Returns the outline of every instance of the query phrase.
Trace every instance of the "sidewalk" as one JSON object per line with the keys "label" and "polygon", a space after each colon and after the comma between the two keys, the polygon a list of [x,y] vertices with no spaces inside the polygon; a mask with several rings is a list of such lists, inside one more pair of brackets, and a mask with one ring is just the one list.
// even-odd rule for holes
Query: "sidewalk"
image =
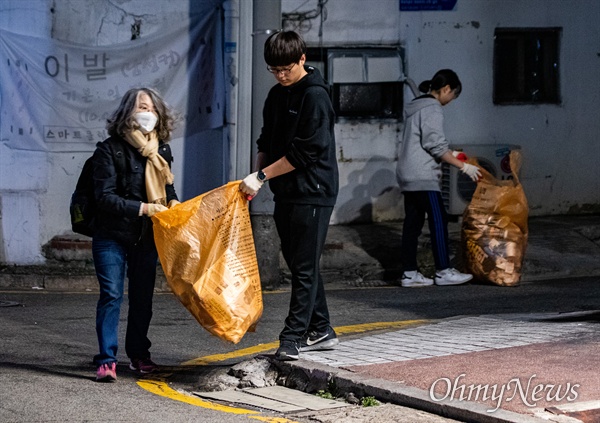
{"label": "sidewalk", "polygon": [[478,422],[575,422],[600,423],[600,374],[597,366],[600,361],[600,310],[588,313],[468,316],[451,319],[428,325],[345,340],[335,350],[301,353],[301,360],[285,364],[305,372],[313,379],[322,379],[325,385],[333,383],[338,390],[355,393],[358,397],[373,396],[383,401],[418,409],[461,421]]}
{"label": "sidewalk", "polygon": [[[523,272],[520,283],[527,283],[542,280],[581,276],[600,276],[600,215],[583,215],[581,216],[563,216],[533,217],[529,219],[529,233],[523,266]],[[330,227],[322,261],[322,267],[326,283],[337,282],[361,286],[381,282],[394,283],[400,277],[401,267],[399,256],[402,230],[402,222],[392,222],[367,225],[342,225]],[[419,251],[418,261],[423,273],[430,277],[434,274],[433,260],[428,244],[427,225],[423,226],[424,235],[420,240],[423,244]],[[450,253],[456,267],[460,268],[460,253],[461,221],[449,223]]]}
{"label": "sidewalk", "polygon": [[[336,350],[302,353],[301,360],[285,364],[336,385],[338,389],[352,392],[360,396],[374,396],[380,400],[410,407],[462,421],[479,422],[569,422],[600,423],[600,310],[579,313],[464,316],[418,327],[343,340]],[[600,216],[530,218],[529,240],[525,257],[522,283],[577,276],[600,276]],[[356,283],[368,283],[368,272],[380,277],[385,272],[396,271],[393,267],[386,269],[369,266],[369,253],[376,256],[384,238],[388,248],[398,240],[375,229],[363,231],[355,227],[334,227],[332,232],[341,246],[333,250],[339,254],[344,245],[357,245],[356,240],[362,238],[361,249],[353,251],[363,259],[354,258],[365,265],[361,275],[351,268],[346,275],[349,281],[353,276]],[[455,248],[460,238],[460,224],[450,224],[450,236]],[[388,226],[385,230],[391,234],[401,233],[401,227]]]}

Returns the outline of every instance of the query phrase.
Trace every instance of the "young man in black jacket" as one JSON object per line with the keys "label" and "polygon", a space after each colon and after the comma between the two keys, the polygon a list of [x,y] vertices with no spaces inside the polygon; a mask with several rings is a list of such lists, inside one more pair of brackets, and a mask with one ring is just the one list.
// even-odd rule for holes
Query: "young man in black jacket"
{"label": "young man in black jacket", "polygon": [[258,148],[256,171],[245,178],[240,185],[240,190],[253,197],[267,180],[274,195],[274,219],[281,243],[282,252],[293,277],[289,313],[280,336],[280,345],[275,358],[282,360],[297,360],[300,352],[334,348],[339,342],[330,322],[323,281],[320,273],[319,264],[338,190],[338,175],[334,131],[334,113],[327,87],[318,70],[306,65],[306,45],[300,36],[292,31],[274,33],[265,41],[264,55],[268,71],[274,75],[278,83],[270,91],[264,105],[262,132],[257,142]]}

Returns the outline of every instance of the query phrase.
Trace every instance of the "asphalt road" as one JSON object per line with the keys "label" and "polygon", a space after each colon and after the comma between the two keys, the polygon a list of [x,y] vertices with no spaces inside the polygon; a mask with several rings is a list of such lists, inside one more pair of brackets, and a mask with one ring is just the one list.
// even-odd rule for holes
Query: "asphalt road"
{"label": "asphalt road", "polygon": [[[97,348],[94,328],[96,293],[55,293],[40,291],[0,291],[0,422],[86,422],[91,421],[114,422],[249,422],[249,416],[217,408],[213,409],[173,400],[149,391],[140,385],[138,376],[127,370],[127,358],[121,348],[117,384],[101,384],[94,382],[95,372],[92,360]],[[479,285],[410,289],[395,287],[353,288],[341,285],[329,286],[327,292],[333,326],[343,326],[421,319],[439,319],[462,315],[537,312],[567,312],[600,309],[600,281],[597,277],[532,282],[513,288]],[[153,359],[161,365],[178,366],[182,363],[217,354],[230,354],[234,357],[220,366],[250,358],[241,353],[236,358],[235,351],[246,351],[258,345],[276,342],[288,308],[289,293],[285,291],[264,292],[264,311],[256,332],[248,334],[236,345],[222,341],[206,332],[171,293],[155,295],[154,315],[150,331]],[[120,340],[124,339],[124,322],[122,318]],[[193,390],[195,382],[191,380],[188,389]],[[121,315],[126,316],[126,302]]]}

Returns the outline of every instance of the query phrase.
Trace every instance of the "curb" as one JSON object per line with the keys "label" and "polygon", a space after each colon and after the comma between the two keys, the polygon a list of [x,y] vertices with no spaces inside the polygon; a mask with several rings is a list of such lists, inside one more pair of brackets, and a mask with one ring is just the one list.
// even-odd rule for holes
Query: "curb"
{"label": "curb", "polygon": [[[7,290],[32,291],[65,292],[99,292],[98,280],[94,272],[83,272],[63,270],[58,272],[54,269],[46,268],[43,266],[26,266],[19,269],[15,272],[8,271],[0,272],[0,289]],[[155,285],[155,292],[172,292],[161,269],[157,275]]]}
{"label": "curb", "polygon": [[427,391],[376,378],[368,378],[349,371],[303,360],[282,362],[269,358],[274,365],[284,374],[303,373],[304,377],[309,383],[311,390],[326,390],[330,386],[335,386],[337,394],[353,393],[358,397],[372,396],[381,401],[424,411],[444,417],[466,422],[481,423],[548,423],[548,420],[499,409],[491,413],[486,411],[489,407],[478,403],[467,401],[458,402],[449,400],[433,401]]}

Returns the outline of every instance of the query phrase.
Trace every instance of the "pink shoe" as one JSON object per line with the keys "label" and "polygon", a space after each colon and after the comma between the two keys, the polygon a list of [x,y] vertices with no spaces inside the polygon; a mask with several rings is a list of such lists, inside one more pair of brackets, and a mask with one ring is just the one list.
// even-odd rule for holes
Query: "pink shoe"
{"label": "pink shoe", "polygon": [[98,367],[97,371],[96,382],[113,382],[117,380],[116,369],[116,362],[107,363],[103,364]]}

